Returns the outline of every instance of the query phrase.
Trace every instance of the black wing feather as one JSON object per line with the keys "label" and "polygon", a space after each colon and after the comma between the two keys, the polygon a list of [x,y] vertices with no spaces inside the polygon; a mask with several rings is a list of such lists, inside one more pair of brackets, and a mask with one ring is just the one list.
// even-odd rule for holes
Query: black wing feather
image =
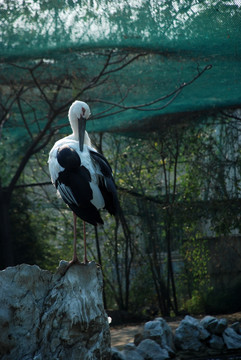
{"label": "black wing feather", "polygon": [[57,160],[58,162],[63,168],[68,169],[73,169],[78,168],[81,164],[80,158],[77,152],[73,149],[66,145],[64,145],[58,149],[57,156]]}
{"label": "black wing feather", "polygon": [[117,214],[118,210],[118,203],[117,192],[114,180],[112,175],[112,171],[111,167],[106,159],[103,155],[91,150],[90,151],[90,155],[93,161],[93,162],[98,164],[103,175],[103,177],[100,177],[99,183],[99,187],[105,202],[105,208],[109,211],[111,215],[113,215]]}
{"label": "black wing feather", "polygon": [[60,164],[65,170],[60,172],[58,178],[55,183],[56,187],[59,191],[62,198],[75,214],[83,220],[91,224],[96,225],[98,223],[103,224],[103,220],[101,219],[99,211],[96,208],[91,202],[93,195],[92,190],[90,186],[91,177],[89,171],[84,166],[80,166],[81,162],[78,153],[66,145],[58,150],[57,159]]}

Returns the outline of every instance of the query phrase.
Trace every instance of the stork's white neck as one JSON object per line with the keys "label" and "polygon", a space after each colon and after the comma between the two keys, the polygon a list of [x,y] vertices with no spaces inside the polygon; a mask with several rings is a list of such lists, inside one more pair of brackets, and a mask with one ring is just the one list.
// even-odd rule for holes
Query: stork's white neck
{"label": "stork's white neck", "polygon": [[[87,132],[88,131],[85,131],[84,144],[90,147],[92,146],[91,143],[90,137],[89,136]],[[75,129],[75,132],[72,126],[73,134],[69,136],[70,138],[74,140],[79,141],[78,130],[79,129]]]}
{"label": "stork's white neck", "polygon": [[[70,107],[68,114],[69,121],[72,129],[73,133],[70,137],[72,139],[79,141],[79,121],[82,121],[81,118],[85,119],[85,121],[89,118],[90,114],[90,110],[88,105],[84,102],[76,100]],[[85,130],[84,143],[86,145],[91,146],[91,142],[87,132]],[[81,131],[83,131],[82,128]]]}

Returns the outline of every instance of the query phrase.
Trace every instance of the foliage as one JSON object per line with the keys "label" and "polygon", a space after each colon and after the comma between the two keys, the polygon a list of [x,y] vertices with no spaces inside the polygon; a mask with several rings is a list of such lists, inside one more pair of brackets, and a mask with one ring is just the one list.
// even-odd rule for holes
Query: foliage
{"label": "foliage", "polygon": [[191,314],[200,314],[205,313],[205,303],[203,294],[197,290],[196,289],[193,293],[191,298],[184,303],[184,307],[186,311]]}
{"label": "foliage", "polygon": [[[54,271],[55,270],[60,259],[63,258],[63,254],[72,254],[72,241],[66,244],[66,240],[61,240],[68,233],[70,236],[71,231],[66,229],[66,225],[62,220],[61,228],[58,228],[58,225],[55,220],[59,215],[59,211],[54,211],[44,205],[44,194],[38,191],[37,197],[34,191],[29,190],[15,189],[14,196],[11,205],[10,211],[15,258],[16,264],[25,263],[40,265],[38,266]],[[57,242],[56,240],[56,233],[59,239]]]}
{"label": "foliage", "polygon": [[[1,20],[3,33],[0,84],[0,160],[1,164],[0,185],[0,268],[22,261],[33,262],[53,270],[60,258],[71,258],[72,236],[72,214],[58,198],[49,182],[49,176],[46,164],[50,145],[67,131],[67,111],[71,102],[78,98],[90,103],[93,113],[88,125],[88,130],[102,132],[95,135],[97,148],[106,155],[112,165],[119,194],[121,211],[118,218],[105,217],[105,227],[95,231],[92,226],[87,226],[89,255],[103,266],[106,305],[124,310],[146,308],[148,301],[164,315],[177,314],[182,302],[191,297],[188,306],[198,308],[200,294],[209,290],[211,280],[207,271],[209,257],[208,238],[240,232],[240,113],[235,110],[212,114],[210,108],[240,105],[240,34],[238,28],[241,8],[235,2],[214,0],[214,2],[189,0],[171,2],[143,1],[137,6],[135,1],[110,2],[105,0],[96,1],[46,0],[12,2],[8,0],[0,4]],[[182,253],[182,265],[176,266],[175,255]],[[79,229],[78,253],[82,251],[82,235]],[[11,220],[8,212],[11,201]],[[11,238],[11,227],[13,234],[13,249]],[[116,135],[122,131],[125,136]]]}
{"label": "foliage", "polygon": [[[88,248],[89,257],[94,259],[102,265],[106,306],[143,314],[159,313],[166,316],[181,309],[194,313],[207,309],[212,291],[211,275],[208,271],[208,265],[211,254],[208,249],[208,237],[221,233],[226,234],[239,225],[237,222],[239,211],[232,199],[238,199],[239,194],[238,181],[240,170],[240,152],[235,143],[230,149],[230,137],[239,136],[239,126],[230,131],[230,122],[223,123],[222,117],[212,122],[210,118],[198,126],[191,123],[187,126],[163,128],[161,133],[157,132],[141,138],[97,134],[93,137],[97,148],[105,154],[113,168],[121,206],[121,216],[115,219],[106,214],[104,227],[95,232],[92,226],[87,226]],[[18,188],[12,217],[17,233],[21,235],[16,243],[16,253],[19,261],[34,262],[53,271],[61,257],[69,261],[72,251],[72,215],[61,200],[57,198],[52,184],[39,187]],[[49,175],[46,167],[47,147],[40,156],[34,156],[25,168],[21,179],[22,183],[44,182]],[[221,126],[223,131],[222,156],[220,160],[216,155],[220,149],[220,138],[214,134]],[[223,173],[229,174],[229,181],[223,176],[217,176],[217,161],[221,161]],[[78,225],[79,233],[78,252],[83,253],[81,221]],[[175,253],[179,253],[181,257],[176,267],[173,257]],[[228,200],[217,191],[221,185],[224,190],[223,194],[229,195]],[[229,159],[232,153],[232,168],[231,172]],[[219,200],[224,203],[225,207],[217,205]],[[219,224],[226,224],[222,231]],[[228,157],[227,170],[224,162]],[[175,305],[175,294],[178,300]],[[97,242],[100,248],[97,252]]]}
{"label": "foliage", "polygon": [[11,218],[13,226],[12,230],[14,242],[14,249],[16,261],[17,264],[21,264],[22,262],[26,262],[31,264],[40,263],[44,263],[44,242],[37,236],[38,232],[37,225],[33,214],[31,210],[30,211],[31,204],[26,195],[26,191],[15,191],[13,199],[11,205]]}
{"label": "foliage", "polygon": [[210,288],[210,275],[208,272],[208,265],[210,258],[210,253],[208,249],[208,240],[201,237],[201,234],[191,232],[188,228],[189,235],[187,232],[185,240],[180,250],[183,256],[184,265],[185,269],[182,276],[182,282],[186,283],[186,285],[189,290],[189,294],[193,294],[194,291],[199,291],[197,292],[203,293]]}
{"label": "foliage", "polygon": [[[229,193],[231,184],[237,184],[232,175],[239,177],[239,151],[233,149],[236,145],[229,139],[234,137],[239,138],[239,126],[233,129],[229,121],[223,122],[223,117],[212,119],[208,118],[198,125],[190,123],[188,128],[184,126],[163,128],[161,133],[153,133],[142,138],[126,138],[115,136],[105,136],[105,151],[114,167],[117,184],[123,209],[130,225],[131,232],[136,234],[134,266],[140,259],[145,263],[146,275],[150,286],[148,295],[159,308],[162,314],[168,313],[175,307],[173,290],[178,292],[179,305],[182,309],[185,305],[193,311],[203,310],[204,302],[203,297],[212,287],[208,266],[211,254],[208,249],[208,236],[215,236],[221,216],[225,219],[232,219],[232,227],[227,226],[223,230],[223,234],[227,233],[239,225],[233,221],[239,217],[239,208],[235,207],[234,196],[238,196],[237,187],[231,185],[232,192],[236,188],[235,193]],[[222,145],[222,156],[226,159],[233,153],[232,169],[236,170],[229,170],[229,160],[226,169],[223,165],[223,171],[229,171],[229,180],[219,176],[207,177],[208,174],[216,175],[219,162],[225,164],[223,159],[219,159],[216,155],[220,150],[220,138],[221,130],[225,141]],[[183,264],[173,278],[175,289],[171,281],[171,274],[168,263],[168,246],[172,252],[177,250],[182,254]],[[232,200],[228,201],[214,190],[219,186],[220,181]],[[138,285],[141,293],[142,283],[138,281],[138,277],[132,277],[130,287],[130,294]],[[119,257],[123,257],[123,249],[120,248]],[[231,142],[234,146],[231,153],[229,149]],[[170,253],[169,260],[172,261],[172,253]],[[143,298],[143,307],[145,307],[145,298]],[[221,200],[226,207],[221,206]]]}

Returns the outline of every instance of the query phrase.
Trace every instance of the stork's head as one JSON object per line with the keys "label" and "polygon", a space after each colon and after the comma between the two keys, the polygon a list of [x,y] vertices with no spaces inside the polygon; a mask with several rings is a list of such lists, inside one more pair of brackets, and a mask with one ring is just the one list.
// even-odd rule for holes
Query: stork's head
{"label": "stork's head", "polygon": [[68,114],[71,127],[73,131],[75,137],[79,138],[79,143],[80,151],[82,151],[84,142],[85,134],[86,120],[89,118],[90,114],[90,110],[88,105],[84,102],[76,100],[70,107],[69,112]]}

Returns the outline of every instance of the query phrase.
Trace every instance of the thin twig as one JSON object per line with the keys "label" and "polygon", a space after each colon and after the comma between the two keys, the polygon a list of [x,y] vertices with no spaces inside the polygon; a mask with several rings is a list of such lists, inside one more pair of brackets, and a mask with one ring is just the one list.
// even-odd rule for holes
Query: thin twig
{"label": "thin twig", "polygon": [[[118,107],[125,110],[130,110],[130,109],[142,111],[154,111],[161,110],[170,105],[180,93],[183,89],[184,88],[190,85],[196,80],[206,71],[212,68],[212,65],[207,65],[204,69],[198,72],[198,74],[189,81],[182,84],[178,88],[174,90],[170,93],[147,103],[135,105],[126,106],[119,103],[117,103],[110,101],[97,98],[98,99],[93,99],[92,102],[97,102],[111,105],[115,107]],[[154,104],[164,100],[171,97],[172,95],[172,97],[167,103],[160,107],[155,108],[143,109],[144,108],[149,107]]]}

